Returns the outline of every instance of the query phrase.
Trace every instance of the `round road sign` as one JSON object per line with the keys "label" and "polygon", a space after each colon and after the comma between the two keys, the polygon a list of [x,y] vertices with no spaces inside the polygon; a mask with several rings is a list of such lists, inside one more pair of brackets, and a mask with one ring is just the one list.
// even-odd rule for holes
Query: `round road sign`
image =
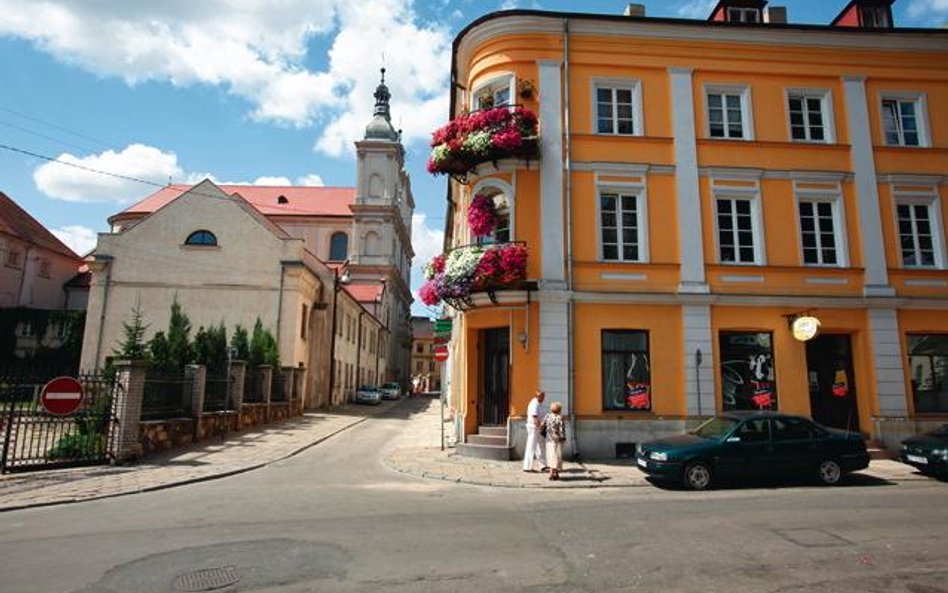
{"label": "round road sign", "polygon": [[434,357],[436,361],[441,362],[445,362],[448,358],[449,355],[447,346],[440,345],[435,347],[434,352]]}
{"label": "round road sign", "polygon": [[58,377],[48,382],[44,387],[41,394],[41,403],[48,412],[55,415],[69,415],[79,407],[84,395],[83,388],[79,381],[71,377]]}

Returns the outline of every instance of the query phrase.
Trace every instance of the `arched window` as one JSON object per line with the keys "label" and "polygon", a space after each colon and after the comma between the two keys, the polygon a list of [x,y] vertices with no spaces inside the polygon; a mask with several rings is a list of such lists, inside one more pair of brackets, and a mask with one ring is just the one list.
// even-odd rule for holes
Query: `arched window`
{"label": "arched window", "polygon": [[371,231],[365,234],[364,241],[363,254],[368,255],[381,255],[381,237],[378,233]]}
{"label": "arched window", "polygon": [[481,244],[506,243],[511,241],[511,208],[510,202],[506,188],[500,187],[493,185],[486,185],[476,190],[476,194],[488,196],[493,200],[498,218],[496,226],[491,234],[478,238],[477,242]]}
{"label": "arched window", "polygon": [[191,233],[187,238],[185,242],[186,245],[213,246],[219,245],[218,244],[216,236],[211,232],[207,230],[199,230]]}
{"label": "arched window", "polygon": [[332,235],[330,243],[329,261],[343,261],[347,259],[348,255],[348,235],[343,232],[337,232]]}

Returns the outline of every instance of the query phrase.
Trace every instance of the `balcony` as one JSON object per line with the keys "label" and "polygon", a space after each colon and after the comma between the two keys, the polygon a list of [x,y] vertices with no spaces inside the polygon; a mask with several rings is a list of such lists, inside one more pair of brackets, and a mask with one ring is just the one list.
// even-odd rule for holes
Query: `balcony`
{"label": "balcony", "polygon": [[536,283],[526,281],[527,249],[523,241],[482,245],[468,245],[457,247],[436,257],[425,267],[424,274],[426,281],[419,290],[419,296],[426,306],[435,306],[443,302],[457,310],[464,311],[480,307],[526,301],[529,290],[536,290]]}
{"label": "balcony", "polygon": [[432,134],[432,151],[427,164],[428,172],[434,175],[446,174],[461,183],[466,183],[468,174],[480,164],[513,158],[518,159],[535,160],[539,157],[538,120],[533,112],[524,108],[503,106],[486,109],[459,116]]}

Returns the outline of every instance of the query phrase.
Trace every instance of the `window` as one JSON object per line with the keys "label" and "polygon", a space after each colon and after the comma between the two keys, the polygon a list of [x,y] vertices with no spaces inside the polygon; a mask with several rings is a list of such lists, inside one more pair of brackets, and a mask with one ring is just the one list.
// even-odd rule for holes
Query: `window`
{"label": "window", "polygon": [[305,303],[301,305],[301,314],[300,337],[302,340],[306,340],[307,336],[308,312],[308,308]]}
{"label": "window", "polygon": [[840,225],[836,223],[837,215],[836,211],[838,202],[834,200],[805,199],[800,201],[798,205],[802,248],[802,256],[804,265],[825,265],[829,266],[842,265],[838,249],[840,241],[837,235]]}
{"label": "window", "polygon": [[756,211],[756,200],[749,198],[740,198],[720,197],[715,199],[717,214],[719,259],[721,263],[748,264],[757,264],[762,263],[759,256],[758,241],[755,235],[758,226]]}
{"label": "window", "polygon": [[890,28],[889,10],[887,6],[881,5],[863,5],[859,7],[859,14],[861,26],[868,28]]}
{"label": "window", "polygon": [[637,81],[620,80],[616,81],[604,80],[594,80],[595,101],[596,105],[594,128],[598,134],[633,135],[643,135],[641,84]]}
{"label": "window", "polygon": [[897,200],[896,207],[900,246],[903,266],[910,267],[937,267],[939,263],[935,245],[937,217],[933,215],[933,201],[903,200]]}
{"label": "window", "polygon": [[45,278],[51,278],[51,261],[44,259],[40,261],[38,272],[38,276]]}
{"label": "window", "polygon": [[32,321],[23,321],[18,324],[16,333],[17,337],[24,338],[30,338],[35,337],[35,330]]}
{"label": "window", "polygon": [[216,236],[212,232],[205,230],[199,230],[192,233],[186,238],[185,245],[208,246],[217,246],[218,244]]}
{"label": "window", "polygon": [[797,441],[804,441],[812,439],[815,435],[815,429],[813,425],[803,419],[791,417],[785,417],[781,418],[773,418],[771,425],[774,442]]}
{"label": "window", "polygon": [[735,433],[744,443],[754,443],[765,442],[770,439],[770,422],[765,418],[748,419],[739,427]]}
{"label": "window", "polygon": [[708,136],[712,138],[753,140],[752,131],[753,127],[749,91],[748,87],[709,87],[706,91],[706,101],[708,124]]}
{"label": "window", "polygon": [[895,146],[927,146],[928,142],[926,134],[925,119],[925,105],[924,96],[916,94],[892,94],[883,96],[882,103],[882,116],[884,137],[886,145]]}
{"label": "window", "polygon": [[911,334],[907,336],[909,365],[911,376],[911,384],[915,413],[948,413],[948,334]]}
{"label": "window", "polygon": [[474,99],[472,108],[476,110],[510,105],[511,93],[511,88],[514,78],[511,76],[503,76],[492,80],[476,89],[473,94]]}
{"label": "window", "polygon": [[603,260],[640,262],[645,260],[643,240],[643,202],[638,195],[604,192],[600,194],[600,214],[601,256]]}
{"label": "window", "polygon": [[639,330],[601,330],[602,386],[603,409],[608,410],[627,410],[650,411],[652,407],[651,399],[650,366],[648,343],[648,332]]}
{"label": "window", "polygon": [[18,268],[20,267],[20,252],[12,248],[8,251],[6,261],[6,265],[11,267]]}
{"label": "window", "polygon": [[828,91],[814,90],[800,90],[792,89],[787,92],[788,111],[790,128],[790,136],[792,141],[829,143],[834,141],[834,134],[830,95]]}
{"label": "window", "polygon": [[423,353],[423,346],[421,343],[417,343],[416,346],[416,353],[420,354]]}
{"label": "window", "polygon": [[760,14],[759,9],[755,8],[739,7],[729,7],[727,10],[727,18],[728,22],[747,23],[760,23]]}
{"label": "window", "polygon": [[722,407],[724,411],[735,410],[777,409],[777,398],[771,333],[759,332],[719,332],[719,344],[721,360]]}
{"label": "window", "polygon": [[337,232],[332,235],[330,241],[330,246],[329,261],[343,261],[347,259],[348,255],[348,235],[343,232]]}

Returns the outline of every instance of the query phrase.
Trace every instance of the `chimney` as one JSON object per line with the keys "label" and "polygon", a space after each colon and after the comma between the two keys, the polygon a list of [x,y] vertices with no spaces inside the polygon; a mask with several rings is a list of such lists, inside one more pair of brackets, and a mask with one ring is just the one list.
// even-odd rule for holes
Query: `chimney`
{"label": "chimney", "polygon": [[646,8],[644,4],[634,3],[629,3],[624,12],[624,16],[629,17],[637,17],[641,18],[646,16],[645,12]]}
{"label": "chimney", "polygon": [[765,22],[772,24],[787,24],[787,8],[783,6],[767,6],[765,13]]}

